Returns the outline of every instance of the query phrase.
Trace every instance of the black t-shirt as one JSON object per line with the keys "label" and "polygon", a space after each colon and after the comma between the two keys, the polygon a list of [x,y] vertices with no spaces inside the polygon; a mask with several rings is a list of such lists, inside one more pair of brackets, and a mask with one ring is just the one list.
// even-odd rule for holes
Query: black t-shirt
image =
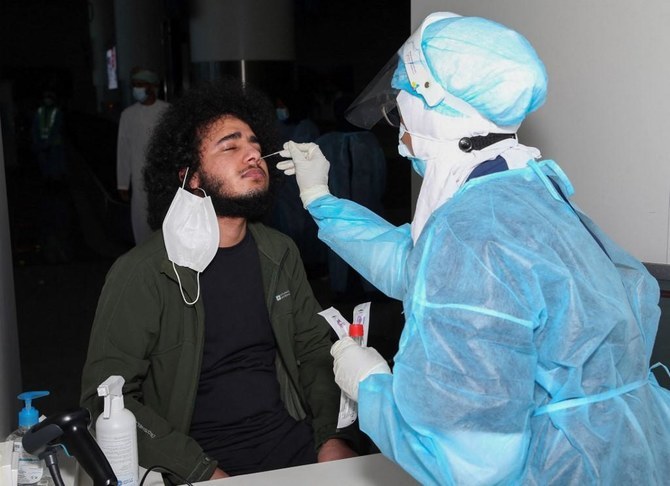
{"label": "black t-shirt", "polygon": [[303,422],[297,422],[290,416],[281,400],[275,367],[276,345],[265,301],[258,250],[251,234],[248,230],[245,238],[233,248],[219,248],[214,259],[200,276],[201,294],[205,309],[205,342],[199,383],[190,434],[208,454],[219,461],[219,468],[232,475],[249,473],[315,462],[316,458],[311,427]]}

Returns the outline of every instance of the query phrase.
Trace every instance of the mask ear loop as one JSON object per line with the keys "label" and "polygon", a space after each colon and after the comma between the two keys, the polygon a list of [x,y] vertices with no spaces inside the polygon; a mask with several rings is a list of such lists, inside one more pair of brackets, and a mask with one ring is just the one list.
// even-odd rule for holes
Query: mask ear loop
{"label": "mask ear loop", "polygon": [[[186,167],[185,169],[184,176],[182,182],[181,189],[184,190],[185,190],[185,185],[188,175],[189,167]],[[193,190],[201,190],[205,197],[207,197],[207,194],[205,190],[200,187],[198,187]]]}
{"label": "mask ear loop", "polygon": [[180,292],[182,296],[183,301],[189,306],[193,305],[198,301],[200,293],[200,284],[199,279],[200,271],[196,272],[197,288],[197,294],[193,302],[188,302],[185,296],[182,285],[180,277],[177,270],[174,262],[171,262],[178,281]]}
{"label": "mask ear loop", "polygon": [[185,190],[185,185],[188,175],[189,167],[185,167],[185,170],[184,175],[182,181],[181,189]]}
{"label": "mask ear loop", "polygon": [[[200,273],[198,270],[196,273],[197,289],[197,293],[195,298],[192,302],[188,302],[184,293],[182,283],[174,262],[171,262],[176,276],[178,281],[180,291],[182,298],[186,305],[190,306],[195,304],[199,300],[200,290],[200,284],[199,279]],[[187,178],[189,168],[186,166],[181,188],[181,189],[185,191],[185,185]],[[206,192],[201,188],[196,188],[202,191],[205,195],[206,198],[207,196]]]}

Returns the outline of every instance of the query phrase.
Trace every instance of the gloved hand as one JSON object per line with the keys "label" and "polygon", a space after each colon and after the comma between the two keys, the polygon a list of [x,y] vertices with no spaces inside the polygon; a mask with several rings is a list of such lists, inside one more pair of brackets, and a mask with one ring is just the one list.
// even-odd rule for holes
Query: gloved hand
{"label": "gloved hand", "polygon": [[334,368],[335,380],[345,394],[357,402],[359,383],[372,374],[390,374],[391,371],[386,361],[374,348],[362,347],[355,342],[351,337],[343,337],[332,346],[330,352],[334,359]]}
{"label": "gloved hand", "polygon": [[290,157],[292,160],[283,161],[278,163],[276,167],[280,170],[284,171],[285,175],[296,175],[296,181],[300,190],[300,197],[305,208],[311,202],[324,195],[329,194],[328,183],[328,173],[330,164],[316,144],[312,143],[297,143],[291,141],[284,143],[284,149],[278,154],[284,157]]}

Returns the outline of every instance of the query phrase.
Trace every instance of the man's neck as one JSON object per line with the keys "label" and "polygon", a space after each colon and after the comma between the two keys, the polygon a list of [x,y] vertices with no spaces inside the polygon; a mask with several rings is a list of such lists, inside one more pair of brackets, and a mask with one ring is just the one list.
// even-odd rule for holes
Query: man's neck
{"label": "man's neck", "polygon": [[243,218],[218,217],[219,233],[219,247],[222,248],[231,247],[241,242],[246,234],[247,226],[247,220]]}

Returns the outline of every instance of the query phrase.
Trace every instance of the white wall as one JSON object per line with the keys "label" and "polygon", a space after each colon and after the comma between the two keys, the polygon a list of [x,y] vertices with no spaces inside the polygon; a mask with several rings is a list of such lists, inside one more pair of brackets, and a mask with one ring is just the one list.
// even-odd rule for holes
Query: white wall
{"label": "white wall", "polygon": [[14,287],[10,234],[5,175],[5,165],[3,151],[2,132],[0,129],[0,443],[13,430],[17,427],[17,413],[20,404],[16,397],[20,393],[21,381]]}
{"label": "white wall", "polygon": [[667,49],[670,44],[670,32],[667,27],[670,16],[670,2],[663,0],[632,2],[624,0],[593,1],[575,0],[412,0],[412,31],[430,12],[443,11],[484,17],[507,25],[527,37],[545,63],[549,78],[548,98],[546,104],[527,118],[520,132],[521,143],[538,147],[544,157],[556,160],[569,176],[575,188],[573,200],[584,210],[618,243],[644,262],[670,264],[670,164],[666,140],[670,139],[670,60]]}

